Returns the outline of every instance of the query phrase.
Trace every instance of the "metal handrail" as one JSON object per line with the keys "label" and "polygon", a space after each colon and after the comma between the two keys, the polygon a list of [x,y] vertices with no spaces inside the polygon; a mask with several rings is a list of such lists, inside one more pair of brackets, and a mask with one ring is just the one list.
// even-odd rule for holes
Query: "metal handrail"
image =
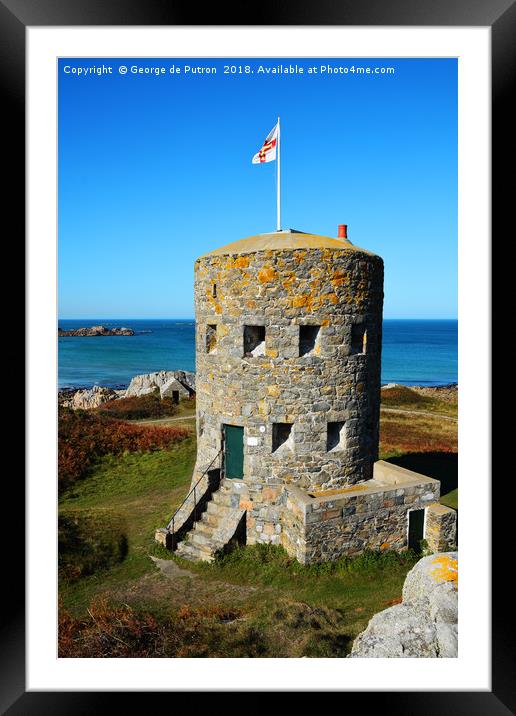
{"label": "metal handrail", "polygon": [[197,510],[196,489],[198,485],[205,476],[209,471],[212,466],[222,452],[222,447],[204,471],[189,492],[183,501],[176,510],[168,524],[166,529],[174,536],[175,534],[175,519],[178,513],[183,506],[187,501],[193,492],[194,500],[194,522],[197,518]]}

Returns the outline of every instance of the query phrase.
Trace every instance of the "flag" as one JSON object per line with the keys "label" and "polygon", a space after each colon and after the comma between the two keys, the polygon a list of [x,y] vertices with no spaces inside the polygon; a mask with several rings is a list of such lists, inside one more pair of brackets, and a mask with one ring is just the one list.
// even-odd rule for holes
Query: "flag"
{"label": "flag", "polygon": [[253,156],[252,161],[253,164],[270,162],[276,160],[278,132],[278,123],[277,123],[266,138],[260,150]]}

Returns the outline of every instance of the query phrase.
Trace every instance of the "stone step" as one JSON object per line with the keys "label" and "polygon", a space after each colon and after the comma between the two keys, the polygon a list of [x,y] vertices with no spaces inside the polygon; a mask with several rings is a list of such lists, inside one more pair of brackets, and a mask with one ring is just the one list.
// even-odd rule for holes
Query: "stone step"
{"label": "stone step", "polygon": [[200,519],[197,524],[204,524],[209,525],[213,527],[218,527],[220,524],[221,515],[212,513],[207,511],[202,514],[201,521]]}
{"label": "stone step", "polygon": [[210,562],[214,561],[215,557],[208,553],[199,549],[190,543],[181,542],[177,549],[176,554],[181,558],[192,561],[203,561]]}
{"label": "stone step", "polygon": [[188,534],[186,539],[179,544],[176,551],[178,556],[193,561],[213,561],[217,553],[224,549],[225,545],[229,544],[233,538],[238,525],[246,511],[239,509],[240,493],[230,481],[221,484],[218,490],[213,493],[205,511],[201,513]]}
{"label": "stone step", "polygon": [[205,552],[212,554],[219,548],[219,545],[210,538],[196,531],[192,531],[189,536],[189,541],[192,545]]}
{"label": "stone step", "polygon": [[213,536],[214,531],[218,528],[218,520],[215,524],[202,520],[194,523],[194,529],[196,533],[199,533],[209,537]]}
{"label": "stone step", "polygon": [[210,501],[207,506],[207,513],[211,515],[221,516],[225,516],[230,509],[227,505],[223,505],[219,503],[213,502],[215,501]]}
{"label": "stone step", "polygon": [[236,507],[239,501],[239,497],[230,492],[226,491],[218,491],[213,494],[212,498],[212,502],[219,505],[223,505],[229,507]]}

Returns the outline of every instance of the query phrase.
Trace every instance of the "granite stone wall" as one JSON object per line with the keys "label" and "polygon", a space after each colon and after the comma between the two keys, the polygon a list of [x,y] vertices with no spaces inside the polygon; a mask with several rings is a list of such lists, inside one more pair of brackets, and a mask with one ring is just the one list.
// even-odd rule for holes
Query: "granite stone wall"
{"label": "granite stone wall", "polygon": [[457,512],[453,509],[440,504],[432,504],[427,511],[426,518],[425,538],[428,544],[429,551],[434,552],[443,552],[456,549],[457,545]]}
{"label": "granite stone wall", "polygon": [[307,493],[292,486],[287,487],[286,509],[283,514],[282,543],[286,550],[299,561],[304,564],[334,560],[343,555],[353,556],[367,550],[402,550],[408,546],[408,512],[414,509],[425,509],[439,498],[440,482],[426,478],[421,482],[413,484],[362,486],[357,486],[344,493],[313,498]]}
{"label": "granite stone wall", "polygon": [[253,507],[247,512],[253,538],[279,542],[279,516],[282,506],[282,485],[293,484],[309,489],[316,487],[327,489],[355,484],[371,478],[378,447],[380,378],[381,324],[383,293],[383,262],[379,257],[360,250],[324,249],[259,251],[242,255],[211,254],[198,260],[195,266],[197,427],[198,435],[198,456],[194,480],[221,450],[223,423],[244,427],[244,477]]}

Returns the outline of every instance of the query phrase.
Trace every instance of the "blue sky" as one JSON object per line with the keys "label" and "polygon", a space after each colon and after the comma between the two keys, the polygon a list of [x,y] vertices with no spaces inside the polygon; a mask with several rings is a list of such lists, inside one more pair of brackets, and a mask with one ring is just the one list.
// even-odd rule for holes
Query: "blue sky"
{"label": "blue sky", "polygon": [[[335,237],[338,223],[348,223],[351,242],[382,255],[385,263],[385,318],[455,318],[457,314],[457,64],[455,59],[240,59],[85,59],[59,60],[58,151],[59,174],[58,201],[59,317],[64,318],[187,318],[193,316],[193,263],[199,255],[234,240],[275,229],[275,163],[251,165],[251,159],[280,114],[282,129],[282,226]],[[394,74],[308,74],[308,67],[394,67]],[[259,66],[273,68],[281,64],[304,67],[304,74],[259,74]],[[120,74],[119,66],[165,67],[165,74]],[[70,68],[98,66],[111,66],[112,74],[72,75]],[[217,74],[184,74],[184,65],[217,67]],[[226,65],[252,65],[253,74],[223,74]],[[183,69],[179,75],[168,72],[172,64]]]}

